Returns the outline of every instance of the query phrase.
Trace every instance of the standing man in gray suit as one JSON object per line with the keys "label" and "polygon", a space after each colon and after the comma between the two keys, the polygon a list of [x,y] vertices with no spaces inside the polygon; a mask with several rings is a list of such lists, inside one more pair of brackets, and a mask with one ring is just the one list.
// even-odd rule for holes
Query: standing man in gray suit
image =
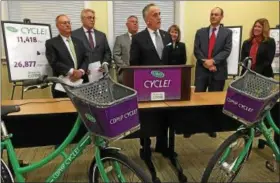
{"label": "standing man in gray suit", "polygon": [[[231,52],[232,46],[232,31],[224,27],[220,24],[221,20],[223,19],[224,13],[223,9],[217,7],[211,10],[210,19],[211,26],[202,28],[197,31],[195,36],[194,49],[194,54],[197,60],[195,71],[195,92],[204,92],[208,89],[209,92],[218,91],[223,91],[224,85],[226,80],[228,76],[227,65],[227,59]],[[216,137],[216,133],[208,133],[212,137]]]}
{"label": "standing man in gray suit", "polygon": [[95,13],[93,10],[89,9],[83,9],[81,13],[81,20],[83,25],[81,28],[77,29],[72,32],[72,36],[73,36],[83,41],[84,45],[89,53],[91,63],[92,62],[100,61],[101,63],[106,62],[110,64],[111,62],[111,52],[106,36],[103,32],[99,31],[94,28],[95,24]]}
{"label": "standing man in gray suit", "polygon": [[122,83],[123,76],[122,74],[121,67],[127,66],[131,65],[129,64],[130,54],[130,49],[132,36],[135,35],[138,31],[139,26],[138,23],[138,19],[136,16],[132,15],[127,18],[127,20],[126,24],[128,31],[128,32],[119,36],[117,36],[113,50],[113,58],[117,66],[117,72],[118,82]]}

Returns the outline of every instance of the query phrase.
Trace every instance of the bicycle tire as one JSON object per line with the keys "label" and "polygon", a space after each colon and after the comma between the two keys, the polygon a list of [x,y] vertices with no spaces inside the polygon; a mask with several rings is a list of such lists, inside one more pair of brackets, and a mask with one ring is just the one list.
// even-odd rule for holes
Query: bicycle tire
{"label": "bicycle tire", "polygon": [[[213,169],[219,160],[219,159],[225,151],[227,147],[228,147],[239,138],[244,138],[246,144],[249,138],[248,134],[241,131],[238,131],[227,138],[219,147],[215,153],[211,158],[203,174],[201,181],[201,183],[207,183],[209,178],[211,174]],[[250,149],[245,156],[243,160],[240,164],[239,168],[238,168],[230,182],[233,182],[236,177],[239,173],[242,167],[250,152]]]}
{"label": "bicycle tire", "polygon": [[[143,182],[152,182],[151,178],[148,176],[146,174],[136,163],[131,160],[126,156],[120,153],[115,150],[110,149],[106,149],[101,151],[101,160],[104,165],[105,161],[112,160],[117,161],[122,164],[124,165],[128,168]],[[91,183],[95,183],[99,182],[98,179],[99,175],[99,171],[96,164],[95,157],[91,163],[89,171],[89,182]]]}
{"label": "bicycle tire", "polygon": [[12,174],[10,170],[6,164],[3,160],[2,158],[1,160],[1,176],[0,174],[1,179],[1,183],[13,183],[14,181]]}

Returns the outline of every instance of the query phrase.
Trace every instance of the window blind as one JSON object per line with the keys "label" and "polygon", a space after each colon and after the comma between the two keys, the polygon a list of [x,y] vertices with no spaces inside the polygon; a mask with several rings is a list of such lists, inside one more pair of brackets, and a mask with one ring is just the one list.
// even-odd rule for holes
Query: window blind
{"label": "window blind", "polygon": [[10,21],[23,21],[24,18],[27,18],[31,20],[31,23],[43,23],[51,25],[52,33],[53,37],[59,35],[55,24],[55,20],[56,16],[60,14],[64,14],[68,15],[72,23],[72,30],[76,29],[81,27],[80,13],[84,7],[84,1],[8,1],[8,16]]}
{"label": "window blind", "polygon": [[171,26],[175,21],[175,1],[155,1],[157,2],[149,1],[113,1],[113,20],[114,38],[119,35],[123,34],[127,32],[126,22],[127,18],[131,15],[134,15],[138,17],[139,27],[139,31],[141,31],[146,28],[146,23],[145,23],[142,15],[142,11],[145,6],[150,3],[154,3],[160,8],[161,14],[161,21],[162,19],[161,29],[167,31],[170,25]]}

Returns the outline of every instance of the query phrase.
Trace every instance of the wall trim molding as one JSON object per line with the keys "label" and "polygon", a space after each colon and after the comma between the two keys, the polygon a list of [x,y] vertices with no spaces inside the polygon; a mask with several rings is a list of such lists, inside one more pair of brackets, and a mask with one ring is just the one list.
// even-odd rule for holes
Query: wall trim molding
{"label": "wall trim molding", "polygon": [[185,42],[184,39],[185,30],[184,32],[185,17],[185,1],[180,1],[178,2],[177,2],[179,6],[179,15],[178,19],[179,17],[179,22],[178,24],[181,31],[181,41],[184,42]]}
{"label": "wall trim molding", "polygon": [[84,8],[89,8],[90,6],[89,7],[90,1],[84,1]]}
{"label": "wall trim molding", "polygon": [[108,27],[107,25],[108,29],[107,31],[108,33],[107,38],[109,46],[111,50],[112,51],[113,51],[114,37],[114,33],[113,18],[113,1],[107,1],[107,5],[108,21]]}

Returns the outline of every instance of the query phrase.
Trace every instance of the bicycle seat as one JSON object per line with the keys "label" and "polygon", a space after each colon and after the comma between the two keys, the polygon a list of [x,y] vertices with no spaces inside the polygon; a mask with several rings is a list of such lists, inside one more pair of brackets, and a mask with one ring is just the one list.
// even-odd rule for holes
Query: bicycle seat
{"label": "bicycle seat", "polygon": [[20,107],[16,105],[12,105],[8,106],[1,106],[1,116],[4,116],[9,114],[10,113],[16,112],[20,111]]}

